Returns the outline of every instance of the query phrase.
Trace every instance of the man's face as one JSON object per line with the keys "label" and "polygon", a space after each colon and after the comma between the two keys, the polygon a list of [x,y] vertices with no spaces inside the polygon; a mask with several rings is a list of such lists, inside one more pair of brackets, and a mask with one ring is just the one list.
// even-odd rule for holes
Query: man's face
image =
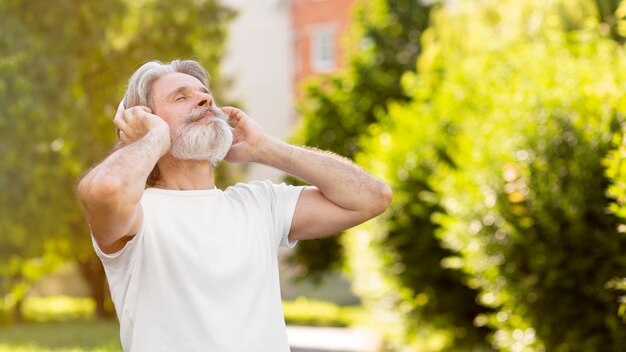
{"label": "man's face", "polygon": [[171,153],[175,158],[187,160],[207,160],[214,164],[223,159],[228,151],[232,143],[232,130],[228,124],[226,116],[215,104],[212,96],[206,87],[195,77],[181,73],[173,73],[162,76],[155,81],[152,87],[152,102],[154,113],[164,119],[170,127],[172,142]]}

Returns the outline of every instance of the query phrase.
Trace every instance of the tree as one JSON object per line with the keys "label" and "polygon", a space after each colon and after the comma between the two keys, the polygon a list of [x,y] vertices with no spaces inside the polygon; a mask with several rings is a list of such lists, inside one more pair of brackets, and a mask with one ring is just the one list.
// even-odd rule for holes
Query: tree
{"label": "tree", "polygon": [[[359,140],[368,134],[368,127],[377,122],[380,115],[385,113],[388,103],[395,101],[405,101],[409,98],[401,89],[399,78],[406,71],[415,71],[415,62],[421,50],[419,39],[423,31],[427,28],[431,6],[420,1],[404,0],[377,0],[373,1],[358,1],[355,5],[352,26],[344,46],[346,60],[345,67],[336,73],[316,77],[303,86],[304,93],[299,102],[299,111],[301,115],[301,125],[294,139],[298,143],[314,146],[353,159],[361,149]],[[304,277],[321,278],[326,271],[339,268],[342,262],[343,250],[338,237],[331,237],[326,239],[301,243],[296,249],[292,260],[301,265]]]}
{"label": "tree", "polygon": [[[12,268],[14,279],[10,286],[19,288],[23,275],[21,263],[42,255],[46,248],[62,251],[67,247],[74,232],[86,233],[73,194],[73,186],[82,162],[72,151],[72,120],[64,116],[88,116],[76,102],[82,92],[76,89],[76,79],[81,66],[77,64],[82,55],[90,55],[101,43],[95,43],[121,9],[119,3],[102,4],[96,3],[79,5],[69,1],[52,4],[5,1],[0,4],[0,14],[4,28],[1,33],[3,93],[0,114],[2,141],[2,176],[3,190],[0,203],[3,210],[0,225],[2,247],[8,252],[1,265],[6,268]],[[17,308],[26,289],[21,289],[15,299]],[[97,16],[100,21],[91,21]]]}
{"label": "tree", "polygon": [[[138,2],[117,0],[105,2],[64,0],[52,2],[0,1],[0,18],[3,28],[0,32],[0,134],[0,185],[3,191],[0,197],[0,248],[8,254],[0,257],[0,267],[8,267],[6,259],[25,262],[48,251],[78,261],[98,303],[98,313],[104,315],[106,286],[102,269],[92,249],[87,227],[74,195],[74,186],[81,172],[105,155],[116,141],[111,121],[128,77],[143,62],[156,58],[165,61],[181,57],[197,57],[213,74],[212,84],[214,88],[223,84],[218,70],[228,21],[233,18],[235,12],[220,5],[214,0],[172,2],[156,0]],[[19,277],[20,269],[14,272]]]}

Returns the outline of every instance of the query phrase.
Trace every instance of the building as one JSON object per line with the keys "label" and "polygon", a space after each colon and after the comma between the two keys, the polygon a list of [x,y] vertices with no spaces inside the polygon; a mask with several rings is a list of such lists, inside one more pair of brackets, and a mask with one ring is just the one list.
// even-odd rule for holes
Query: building
{"label": "building", "polygon": [[[334,71],[342,62],[340,39],[347,29],[351,5],[355,0],[222,0],[223,4],[237,10],[239,14],[230,27],[226,54],[223,64],[223,74],[233,79],[233,85],[226,95],[229,99],[241,102],[244,110],[255,119],[272,135],[285,139],[290,135],[297,120],[294,102],[297,89],[302,80],[312,75]],[[278,171],[263,165],[250,165],[247,174],[248,179],[268,179],[279,182],[283,175]]]}
{"label": "building", "polygon": [[[222,0],[223,4],[237,10],[238,15],[229,28],[229,37],[226,47],[226,55],[222,63],[222,72],[224,76],[233,80],[233,84],[226,96],[231,100],[240,102],[243,110],[250,116],[259,122],[268,133],[276,137],[285,138],[290,134],[292,126],[293,104],[293,52],[291,46],[291,13],[288,1],[276,0]],[[265,165],[250,165],[247,171],[247,178],[253,180],[269,179],[278,182],[283,174]]]}
{"label": "building", "polygon": [[341,39],[348,29],[351,9],[355,0],[292,0],[291,7],[294,58],[295,62],[294,73],[294,87],[298,87],[303,80],[310,76],[334,71],[343,64],[343,53],[341,49]]}

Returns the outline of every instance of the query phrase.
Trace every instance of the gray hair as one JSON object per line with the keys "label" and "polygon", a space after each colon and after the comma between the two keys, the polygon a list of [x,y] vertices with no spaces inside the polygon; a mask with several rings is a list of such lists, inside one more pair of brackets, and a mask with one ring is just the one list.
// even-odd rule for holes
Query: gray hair
{"label": "gray hair", "polygon": [[130,78],[128,84],[123,100],[125,109],[135,106],[146,106],[153,110],[151,94],[152,86],[157,79],[167,74],[174,73],[183,73],[195,77],[208,89],[209,87],[208,81],[209,77],[207,70],[198,62],[194,60],[175,60],[168,63],[163,63],[159,61],[149,61],[136,70]]}

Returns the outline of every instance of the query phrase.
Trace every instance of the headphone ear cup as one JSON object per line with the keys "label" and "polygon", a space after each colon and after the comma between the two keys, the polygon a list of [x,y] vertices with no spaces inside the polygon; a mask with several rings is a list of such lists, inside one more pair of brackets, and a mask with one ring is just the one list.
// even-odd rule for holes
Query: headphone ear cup
{"label": "headphone ear cup", "polygon": [[[121,110],[125,110],[125,100],[123,97],[118,106],[118,107],[117,111],[119,112]],[[120,140],[120,131],[117,127],[116,129],[116,133],[118,140],[119,142]]]}

